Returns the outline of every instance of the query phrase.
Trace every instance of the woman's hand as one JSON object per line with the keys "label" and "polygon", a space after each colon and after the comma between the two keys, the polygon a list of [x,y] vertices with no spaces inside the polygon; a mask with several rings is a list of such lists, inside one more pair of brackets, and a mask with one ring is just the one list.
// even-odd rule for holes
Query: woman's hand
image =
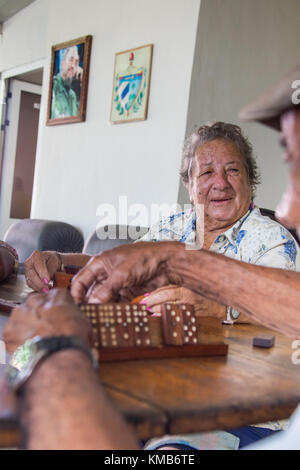
{"label": "woman's hand", "polygon": [[226,312],[226,308],[223,306],[200,295],[186,288],[173,285],[168,285],[153,291],[143,299],[142,303],[146,305],[153,313],[161,314],[162,308],[162,304],[170,302],[184,303],[193,305],[196,316],[214,316],[218,318],[225,318]]}
{"label": "woman's hand", "polygon": [[48,292],[49,290],[48,285],[54,274],[57,271],[61,268],[61,259],[59,255],[55,252],[49,251],[34,251],[30,257],[26,261],[24,266],[25,268],[25,276],[28,286],[34,290],[40,292]]}

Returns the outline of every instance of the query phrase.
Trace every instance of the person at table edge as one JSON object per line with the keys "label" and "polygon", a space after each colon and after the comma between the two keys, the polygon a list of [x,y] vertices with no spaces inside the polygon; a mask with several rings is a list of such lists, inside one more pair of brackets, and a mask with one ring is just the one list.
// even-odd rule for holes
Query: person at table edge
{"label": "person at table edge", "polygon": [[[192,206],[191,210],[174,214],[154,225],[139,241],[151,241],[174,240],[193,245],[197,239],[204,239],[203,248],[242,261],[257,265],[296,270],[296,257],[299,251],[298,246],[289,232],[274,220],[261,215],[259,208],[254,205],[256,185],[260,182],[258,171],[251,144],[243,134],[239,126],[222,122],[212,122],[202,126],[189,136],[184,145],[181,173],[182,182],[187,187]],[[209,313],[220,318],[225,317],[225,307],[185,288],[169,285],[153,291],[142,302],[155,313],[160,314],[163,302],[174,301],[193,304],[197,315]],[[250,321],[235,310],[231,310],[231,321]],[[205,208],[202,215],[201,207]]]}
{"label": "person at table edge", "polygon": [[[182,243],[172,242],[142,243],[121,246],[95,257],[77,274],[72,284],[71,292],[76,302],[80,302],[93,284],[89,300],[105,302],[118,299],[128,288],[132,296],[169,284],[181,285],[226,305],[232,305],[243,313],[267,326],[294,337],[300,335],[300,273],[254,265],[237,261],[206,250],[188,251]],[[21,388],[20,409],[20,420],[26,432],[28,448],[72,448],[133,449],[138,447],[134,435],[107,399],[86,354],[74,347],[51,354],[35,369]],[[289,185],[276,213],[284,223],[297,228],[300,234],[300,108],[291,102],[291,83],[300,76],[300,65],[272,89],[244,110],[240,116],[247,119],[260,121],[282,130],[281,143],[285,148],[285,160],[289,166]],[[30,336],[43,332],[42,336],[51,338],[54,331],[65,336],[76,335],[86,344],[87,340],[86,322],[65,291],[55,290],[45,295],[37,294],[30,297],[25,307],[16,309],[5,327],[5,341],[12,352]],[[262,441],[251,448],[274,449],[299,448],[300,411],[296,411],[288,431]]]}
{"label": "person at table edge", "polygon": [[[201,240],[203,248],[236,259],[257,265],[296,270],[296,258],[299,252],[299,248],[289,231],[273,220],[261,215],[259,208],[255,207],[253,202],[256,186],[259,182],[259,175],[251,144],[243,135],[239,126],[222,122],[214,122],[202,126],[188,137],[184,147],[181,174],[182,180],[188,189],[192,207],[190,211],[174,214],[152,227],[140,241],[147,240],[154,241],[171,240],[193,245],[197,240]],[[48,291],[47,283],[56,270],[62,269],[62,264],[83,265],[90,259],[88,255],[76,254],[64,254],[52,252],[35,252],[25,263],[25,273],[28,285],[36,290]],[[153,313],[160,313],[162,304],[169,301],[177,301],[193,304],[197,315],[213,315],[219,318],[225,318],[227,308],[181,286],[169,285],[152,292],[142,300]],[[250,321],[236,310],[230,310],[232,321]],[[197,210],[203,205],[203,217]]]}
{"label": "person at table edge", "polygon": [[3,241],[0,240],[0,281],[6,279],[9,275],[13,273],[17,273],[18,269],[18,255],[15,249],[8,244]]}

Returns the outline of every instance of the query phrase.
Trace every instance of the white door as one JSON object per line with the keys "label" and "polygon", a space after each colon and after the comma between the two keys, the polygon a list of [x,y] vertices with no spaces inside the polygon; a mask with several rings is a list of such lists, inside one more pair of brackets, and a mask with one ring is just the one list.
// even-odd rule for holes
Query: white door
{"label": "white door", "polygon": [[[0,240],[3,239],[5,233],[12,223],[24,217],[17,215],[18,211],[14,202],[17,199],[26,204],[30,211],[31,198],[22,191],[23,177],[20,178],[20,171],[22,172],[22,165],[25,175],[29,166],[33,166],[30,171],[34,172],[35,154],[36,149],[29,152],[34,154],[27,162],[26,149],[26,136],[31,137],[33,132],[28,125],[28,121],[25,117],[25,129],[24,126],[24,117],[21,121],[21,104],[25,95],[32,94],[33,100],[33,114],[37,113],[35,121],[38,122],[39,116],[39,104],[42,91],[42,87],[40,86],[14,79],[10,80],[10,90],[11,96],[8,100],[6,121],[9,123],[5,128],[5,135],[0,188]],[[21,191],[14,191],[17,187],[16,182],[20,184]],[[31,184],[26,174],[26,185]],[[21,134],[22,140],[20,145],[20,136]],[[18,170],[19,175],[15,176]],[[37,99],[33,99],[36,95]],[[26,201],[29,197],[30,200]]]}

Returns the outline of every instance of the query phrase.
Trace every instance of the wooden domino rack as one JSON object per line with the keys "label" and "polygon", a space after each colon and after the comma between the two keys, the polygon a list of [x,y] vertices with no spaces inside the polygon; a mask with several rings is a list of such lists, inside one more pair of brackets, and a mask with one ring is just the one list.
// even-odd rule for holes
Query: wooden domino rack
{"label": "wooden domino rack", "polygon": [[[217,319],[210,317],[203,317],[199,318],[195,316],[193,306],[182,304],[165,304],[161,317],[155,317],[148,313],[144,304],[134,303],[96,304],[83,304],[79,307],[84,312],[91,324],[93,333],[93,346],[98,352],[99,362],[119,361],[143,359],[157,359],[181,357],[216,356],[225,356],[228,352],[228,345],[224,343],[223,333],[220,323]],[[71,266],[65,266],[65,272],[57,272],[54,276],[54,287],[70,288],[71,281],[78,268]]]}
{"label": "wooden domino rack", "polygon": [[226,356],[228,351],[228,345],[224,343],[222,336],[216,334],[213,339],[205,334],[208,324],[219,327],[214,318],[196,318],[192,306],[184,304],[165,304],[163,310],[162,317],[154,317],[148,313],[144,305],[124,303],[114,304],[83,304],[79,307],[84,312],[91,324],[93,333],[93,346],[99,353],[99,362],[122,361],[129,360],[208,356]]}
{"label": "wooden domino rack", "polygon": [[[212,317],[195,317],[193,306],[186,304],[168,303],[163,306],[161,317],[153,316],[148,312],[145,305],[138,303],[110,303],[108,304],[81,304],[80,308],[90,322],[92,329],[92,347],[97,350],[99,362],[122,361],[128,360],[173,358],[207,356],[226,356],[228,352],[228,346],[224,341],[224,334],[219,320]],[[55,272],[54,281],[54,287],[69,288],[74,272]],[[19,304],[13,301],[0,299],[0,306],[2,310],[8,313]]]}

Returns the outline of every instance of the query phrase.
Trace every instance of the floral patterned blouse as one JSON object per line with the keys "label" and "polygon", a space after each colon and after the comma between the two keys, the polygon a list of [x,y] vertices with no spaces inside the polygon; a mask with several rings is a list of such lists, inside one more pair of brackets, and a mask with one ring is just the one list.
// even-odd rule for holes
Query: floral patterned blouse
{"label": "floral patterned blouse", "polygon": [[[288,230],[275,221],[266,216],[261,215],[259,208],[255,207],[248,210],[249,211],[230,228],[222,234],[217,237],[209,250],[242,261],[258,265],[292,270],[296,270],[296,259],[299,252],[299,248],[296,242]],[[170,216],[151,227],[148,233],[138,241],[154,241],[171,240],[194,244],[196,235],[196,215],[193,209],[191,211],[174,214]]]}

